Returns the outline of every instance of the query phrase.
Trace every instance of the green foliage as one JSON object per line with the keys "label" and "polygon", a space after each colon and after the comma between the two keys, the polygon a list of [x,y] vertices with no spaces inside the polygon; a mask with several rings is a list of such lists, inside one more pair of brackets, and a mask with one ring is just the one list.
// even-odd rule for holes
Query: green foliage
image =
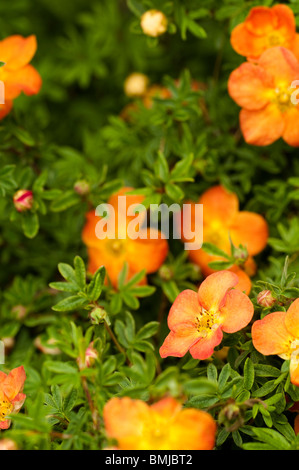
{"label": "green foliage", "polygon": [[[25,384],[26,401],[18,414],[12,415],[12,428],[0,434],[15,440],[21,450],[70,450],[103,449],[108,445],[102,420],[103,407],[110,398],[127,396],[152,402],[169,395],[184,401],[184,406],[208,411],[218,422],[216,450],[299,450],[299,438],[293,430],[295,414],[290,409],[299,399],[299,389],[290,382],[289,363],[277,356],[263,356],[254,349],[249,327],[232,335],[225,334],[214,356],[205,362],[190,357],[161,359],[159,349],[168,331],[167,314],[178,294],[185,289],[196,290],[203,277],[199,268],[190,261],[180,241],[169,239],[169,255],[164,264],[143,283],[145,270],[128,280],[128,265],[124,264],[116,286],[110,285],[104,264],[92,276],[88,271],[88,254],[81,237],[86,212],[104,202],[124,185],[134,187],[132,193],[145,195],[144,205],[181,203],[185,200],[197,201],[202,193],[212,185],[221,184],[238,195],[241,209],[256,212],[264,216],[269,224],[269,244],[256,260],[258,268],[250,297],[255,307],[255,320],[272,312],[286,310],[292,301],[299,297],[299,174],[298,151],[281,141],[267,147],[255,147],[245,144],[239,129],[239,109],[227,94],[227,81],[230,74],[243,60],[230,47],[230,31],[243,20],[254,5],[274,5],[273,0],[172,0],[16,0],[0,4],[1,39],[14,34],[37,35],[38,49],[32,63],[42,76],[44,86],[37,96],[21,96],[15,100],[14,109],[0,124],[0,339],[7,342],[4,372],[24,364],[27,377]],[[151,85],[161,85],[169,91],[167,97],[152,97],[152,106],[146,106],[142,99],[130,99],[124,92],[124,80],[135,71],[147,74]],[[168,18],[168,31],[158,38],[145,37],[140,26],[140,16],[149,8],[159,8]],[[216,269],[228,269],[234,264],[243,265],[247,255],[244,246],[233,247],[231,257],[212,244],[205,243],[203,251],[224,258],[210,266]],[[13,205],[13,195],[20,189],[32,190],[34,202],[32,208],[20,214]],[[277,302],[273,307],[264,308],[257,304],[257,293],[269,289]],[[299,26],[299,7],[295,0],[290,4]],[[87,365],[87,348],[94,348],[95,358]],[[228,348],[227,358],[220,355],[223,347]],[[201,85],[196,90],[194,80]]]}

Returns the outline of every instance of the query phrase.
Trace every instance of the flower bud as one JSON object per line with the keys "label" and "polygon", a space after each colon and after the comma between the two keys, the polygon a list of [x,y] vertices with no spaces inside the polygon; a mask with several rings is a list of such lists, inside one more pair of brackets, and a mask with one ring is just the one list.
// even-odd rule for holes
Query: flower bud
{"label": "flower bud", "polygon": [[101,307],[96,307],[90,312],[89,316],[92,324],[99,324],[104,322],[105,320],[110,326],[110,321],[107,312]]}
{"label": "flower bud", "polygon": [[81,181],[77,181],[74,186],[74,189],[76,193],[82,196],[87,195],[90,191],[90,186],[88,182],[84,180],[79,180]]}
{"label": "flower bud", "polygon": [[159,270],[159,275],[162,280],[167,281],[171,280],[173,276],[173,272],[171,268],[163,264]]}
{"label": "flower bud", "polygon": [[218,420],[219,424],[223,424],[225,427],[227,431],[232,431],[236,430],[244,424],[244,420],[242,411],[238,405],[237,405],[233,399],[231,399],[221,411],[219,414]]}
{"label": "flower bud", "polygon": [[124,88],[125,94],[129,97],[140,97],[144,96],[147,90],[148,85],[149,81],[147,76],[141,73],[133,73],[127,77],[124,83]]}
{"label": "flower bud", "polygon": [[57,347],[54,346],[57,342],[54,338],[50,338],[45,342],[43,342],[41,337],[39,336],[35,338],[34,342],[34,346],[38,349],[43,353],[49,355],[57,355],[61,354],[61,350]]}
{"label": "flower bud", "polygon": [[94,342],[91,342],[86,350],[85,357],[86,366],[89,367],[91,367],[94,363],[97,358],[98,358],[98,354],[97,350],[93,347]]}
{"label": "flower bud", "polygon": [[13,197],[13,201],[16,209],[19,212],[23,212],[31,209],[33,205],[33,195],[32,191],[28,190],[18,190]]}
{"label": "flower bud", "polygon": [[260,292],[257,297],[257,302],[260,306],[265,307],[271,307],[275,304],[276,300],[273,296],[270,290],[265,290],[261,292]]}
{"label": "flower bud", "polygon": [[141,27],[144,33],[149,36],[153,37],[157,37],[165,33],[167,29],[168,23],[167,17],[164,14],[164,13],[158,10],[153,9],[147,11],[142,15],[141,20]]}
{"label": "flower bud", "polygon": [[21,305],[17,305],[12,308],[12,312],[18,320],[22,320],[27,314],[27,308],[25,306]]}

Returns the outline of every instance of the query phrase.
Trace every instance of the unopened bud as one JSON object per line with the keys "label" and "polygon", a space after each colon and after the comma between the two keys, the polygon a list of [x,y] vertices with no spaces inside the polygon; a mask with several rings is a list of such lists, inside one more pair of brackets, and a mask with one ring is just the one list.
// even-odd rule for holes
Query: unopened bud
{"label": "unopened bud", "polygon": [[257,302],[260,306],[265,307],[271,307],[275,304],[276,300],[273,296],[270,290],[265,290],[261,292],[260,292],[257,297]]}
{"label": "unopened bud", "polygon": [[164,13],[158,10],[153,9],[147,11],[142,15],[141,20],[141,27],[144,33],[149,36],[153,37],[157,37],[165,33],[167,29],[168,23],[167,17],[164,14]]}
{"label": "unopened bud", "polygon": [[32,191],[28,190],[18,190],[13,197],[14,206],[18,212],[22,212],[27,211],[31,209],[33,205],[33,195]]}
{"label": "unopened bud", "polygon": [[35,338],[34,342],[34,346],[38,349],[43,353],[49,355],[57,355],[61,354],[61,350],[57,347],[54,345],[58,342],[53,338],[49,338],[45,343],[43,342],[41,337],[39,336]]}
{"label": "unopened bud", "polygon": [[125,94],[129,97],[141,97],[145,95],[148,86],[149,80],[147,76],[141,73],[133,73],[127,77],[124,83],[124,88]]}
{"label": "unopened bud", "polygon": [[21,305],[17,305],[12,308],[12,312],[16,317],[19,320],[23,319],[26,315],[27,314],[27,310],[25,306]]}
{"label": "unopened bud", "polygon": [[96,307],[90,312],[89,316],[92,324],[96,324],[103,323],[105,320],[108,324],[109,326],[110,322],[107,312],[101,307]]}
{"label": "unopened bud", "polygon": [[97,358],[98,358],[98,354],[97,350],[93,347],[94,342],[91,342],[86,350],[85,357],[85,362],[87,367],[91,367],[94,363]]}
{"label": "unopened bud", "polygon": [[173,272],[171,268],[163,264],[159,270],[159,275],[162,280],[167,281],[171,280],[173,276]]}
{"label": "unopened bud", "polygon": [[227,430],[232,431],[237,429],[242,426],[244,422],[242,410],[236,404],[233,399],[231,402],[227,403],[227,405],[223,408],[219,414],[218,422],[224,425],[226,429]]}
{"label": "unopened bud", "polygon": [[80,180],[82,181],[77,181],[74,186],[74,191],[75,189],[76,193],[82,196],[87,195],[90,191],[90,186],[88,182],[84,180]]}

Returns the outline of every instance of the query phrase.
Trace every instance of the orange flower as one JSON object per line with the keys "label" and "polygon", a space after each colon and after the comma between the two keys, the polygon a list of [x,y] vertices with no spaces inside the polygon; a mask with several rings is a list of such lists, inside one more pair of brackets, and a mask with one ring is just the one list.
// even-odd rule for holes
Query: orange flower
{"label": "orange flower", "polygon": [[[145,269],[147,273],[153,273],[163,264],[168,252],[168,245],[167,241],[159,231],[154,231],[151,229],[142,228],[138,230],[140,238],[132,239],[132,235],[134,235],[134,229],[131,233],[130,223],[137,223],[137,219],[130,215],[126,215],[126,209],[118,207],[118,197],[123,196],[127,192],[132,190],[132,188],[124,188],[120,191],[111,197],[108,202],[115,211],[115,222],[111,216],[107,220],[107,225],[111,219],[112,233],[108,226],[106,236],[102,239],[97,238],[96,233],[98,222],[104,221],[104,219],[95,215],[95,211],[92,211],[87,214],[87,222],[83,230],[82,237],[83,241],[87,246],[89,258],[89,272],[94,273],[100,266],[104,265],[111,282],[113,286],[117,286],[118,276],[126,261],[128,263],[129,271],[128,275],[130,279],[135,274]],[[144,196],[134,196],[130,195],[125,197],[126,203],[126,208],[132,205],[142,204]],[[139,214],[138,219],[141,225],[146,215],[145,210],[143,214]]]}
{"label": "orange flower", "polygon": [[29,63],[35,54],[37,47],[36,37],[32,35],[31,37],[25,38],[19,35],[14,35],[0,41],[0,62],[5,63],[0,69],[0,81],[4,82],[5,92],[5,105],[0,105],[0,118],[2,118],[12,109],[12,101],[20,95],[22,91],[27,95],[33,95],[38,93],[42,84],[41,78],[38,72]]}
{"label": "orange flower", "polygon": [[299,63],[294,54],[285,48],[275,47],[265,51],[256,63],[248,62],[244,63],[230,74],[228,85],[228,91],[231,97],[242,109],[240,113],[240,126],[246,142],[253,145],[262,146],[270,145],[281,137],[290,145],[295,147],[299,146],[299,128],[297,124],[299,117],[299,109],[294,85],[299,78]]}
{"label": "orange flower", "polygon": [[296,32],[296,27],[294,13],[287,5],[279,4],[271,8],[262,6],[252,8],[248,16],[245,21],[234,28],[231,35],[231,43],[233,48],[237,53],[250,59],[258,59],[265,50],[277,46],[281,46],[286,48],[297,54],[299,51],[299,36]]}
{"label": "orange flower", "polygon": [[[236,193],[228,192],[223,186],[214,186],[206,191],[200,198],[198,203],[203,205],[203,243],[211,243],[229,255],[231,254],[231,249],[230,238],[236,247],[242,245],[246,247],[249,257],[244,266],[245,272],[236,265],[229,269],[237,274],[239,278],[238,288],[248,294],[251,289],[251,282],[249,276],[254,275],[256,269],[254,261],[252,257],[262,251],[265,247],[267,243],[268,233],[268,227],[266,222],[262,216],[253,212],[243,211],[239,211],[239,203]],[[189,258],[200,267],[205,276],[215,272],[209,265],[212,262],[225,260],[219,256],[210,255],[202,249],[189,251]],[[196,226],[195,222],[195,203],[190,203],[185,205],[184,212],[186,209],[191,220],[191,229],[193,234]],[[182,232],[184,236],[184,230]]]}
{"label": "orange flower", "polygon": [[278,312],[270,313],[261,320],[255,321],[252,327],[252,339],[254,347],[262,354],[267,355],[277,355],[283,359],[290,360],[290,371],[291,381],[294,385],[299,386],[299,298],[292,303],[287,312]]}
{"label": "orange flower", "polygon": [[199,410],[190,408],[182,409],[181,404],[176,400],[172,398],[165,398],[150,406],[140,400],[134,400],[128,397],[122,398],[112,398],[106,403],[103,414],[106,431],[108,437],[117,440],[119,450],[212,450],[215,442],[216,424],[211,415],[206,412]]}
{"label": "orange flower", "polygon": [[25,400],[26,396],[22,392],[26,376],[23,365],[19,367],[14,369],[8,374],[8,375],[0,371],[0,429],[9,429],[11,421],[7,417],[12,413],[17,413],[22,406]]}
{"label": "orange flower", "polygon": [[252,318],[254,312],[253,305],[248,296],[237,289],[232,289],[238,284],[238,276],[230,271],[220,271],[207,277],[201,284],[197,293],[191,290],[185,290],[179,294],[170,310],[168,318],[169,333],[160,349],[160,354],[162,358],[170,356],[183,357],[189,350],[193,358],[203,360],[207,359],[214,353],[214,348],[220,344],[223,336],[223,332],[230,333],[236,332],[248,325]]}

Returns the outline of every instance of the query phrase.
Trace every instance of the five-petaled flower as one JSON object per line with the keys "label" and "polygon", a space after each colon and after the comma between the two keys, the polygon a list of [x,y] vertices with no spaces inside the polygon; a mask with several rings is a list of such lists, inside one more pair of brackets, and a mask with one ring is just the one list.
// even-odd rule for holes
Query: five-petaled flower
{"label": "five-petaled flower", "polygon": [[[104,237],[100,240],[97,235],[97,224],[105,221],[102,217],[95,215],[95,211],[90,211],[87,215],[87,222],[83,228],[82,238],[88,249],[89,261],[88,269],[93,274],[102,264],[106,267],[107,274],[113,286],[117,286],[118,281],[118,277],[126,262],[129,268],[128,277],[130,279],[135,274],[143,270],[148,274],[157,271],[163,263],[168,253],[168,242],[160,231],[156,231],[152,228],[142,228],[142,224],[137,223],[146,217],[146,211],[142,211],[136,217],[128,214],[129,208],[140,205],[144,199],[144,196],[124,195],[133,189],[126,186],[108,200],[108,204],[113,210],[115,217],[110,214],[107,220],[107,233],[101,235]],[[136,234],[138,231],[138,238],[133,238],[133,231],[129,230],[131,221],[135,225],[136,220]],[[119,196],[125,197],[125,207],[119,207]],[[109,223],[109,217],[111,217],[111,226]]]}
{"label": "five-petaled flower", "polygon": [[[203,193],[198,202],[203,205],[203,242],[212,244],[231,256],[231,241],[237,248],[240,244],[247,249],[248,258],[244,263],[244,269],[236,265],[229,269],[237,274],[239,278],[239,283],[237,288],[249,294],[251,289],[251,284],[250,277],[256,272],[256,266],[253,257],[262,251],[266,247],[268,236],[268,225],[264,218],[259,214],[247,211],[240,211],[238,198],[236,194],[228,191],[222,186],[214,186]],[[211,274],[216,271],[209,266],[211,262],[226,260],[220,256],[212,255],[208,253],[202,248],[198,250],[193,250],[189,252],[189,258],[200,267],[205,276]],[[191,211],[187,220],[191,220],[191,227],[192,233],[197,225],[195,222],[196,213],[194,203],[190,203],[185,206],[184,211]]]}
{"label": "five-petaled flower", "polygon": [[179,294],[170,310],[168,318],[168,324],[170,331],[160,349],[160,354],[163,359],[169,356],[183,357],[189,350],[193,358],[203,360],[212,356],[215,347],[221,343],[224,333],[234,333],[244,328],[250,323],[254,312],[253,305],[248,296],[239,290],[234,288],[238,282],[238,276],[230,271],[219,271],[207,277],[201,284],[197,293],[191,290],[185,290]]}
{"label": "five-petaled flower", "polygon": [[290,361],[290,373],[291,381],[294,385],[299,386],[299,299],[296,299],[290,306],[287,312],[274,312],[267,315],[262,319],[254,322],[252,326],[252,339],[254,347],[263,355],[277,355],[283,359]]}
{"label": "five-petaled flower", "polygon": [[0,105],[0,119],[4,117],[11,111],[13,104],[13,100],[19,96],[23,92],[27,95],[33,95],[39,93],[42,83],[42,79],[37,71],[30,63],[36,52],[37,46],[36,36],[32,35],[27,38],[18,35],[14,35],[0,41],[0,62],[5,65],[0,67],[0,81],[4,83],[5,103]]}
{"label": "five-petaled flower", "polygon": [[10,428],[11,420],[7,417],[12,413],[17,413],[21,408],[25,400],[26,395],[22,393],[23,388],[26,377],[25,371],[23,365],[10,371],[8,375],[1,371],[0,372],[0,429],[4,430]]}
{"label": "five-petaled flower", "polygon": [[290,145],[295,147],[299,146],[299,129],[298,125],[299,115],[299,108],[296,97],[296,88],[299,78],[299,63],[294,54],[286,48],[280,47],[274,47],[265,51],[256,62],[245,62],[231,73],[228,83],[228,91],[232,99],[242,108],[240,114],[240,127],[245,140],[249,144],[260,146],[267,146],[281,138]]}
{"label": "five-petaled flower", "polygon": [[117,441],[117,449],[122,450],[212,450],[215,444],[216,424],[211,415],[204,411],[190,408],[183,409],[180,403],[173,398],[167,397],[150,406],[142,401],[125,397],[123,398],[112,398],[105,405],[103,414],[106,432],[108,437]]}
{"label": "five-petaled flower", "polygon": [[233,48],[237,53],[246,57],[250,60],[258,59],[265,50],[277,46],[282,46],[292,51],[299,60],[299,34],[296,33],[296,25],[293,11],[286,5],[280,4],[272,7],[259,6],[252,8],[248,16],[245,21],[234,28],[231,35],[231,43]]}

